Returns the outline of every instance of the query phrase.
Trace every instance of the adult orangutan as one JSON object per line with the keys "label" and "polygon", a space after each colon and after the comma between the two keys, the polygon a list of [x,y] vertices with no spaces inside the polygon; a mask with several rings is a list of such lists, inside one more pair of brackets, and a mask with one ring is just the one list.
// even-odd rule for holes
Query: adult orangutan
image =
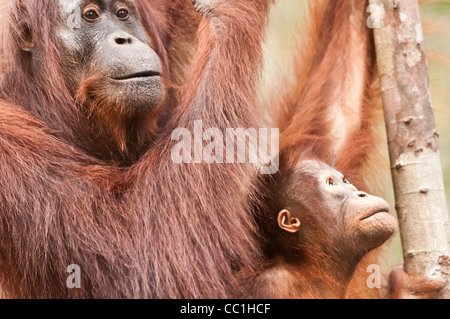
{"label": "adult orangutan", "polygon": [[[38,298],[225,298],[232,295],[234,271],[257,260],[258,249],[254,239],[254,224],[245,197],[255,187],[251,181],[254,171],[253,166],[236,164],[180,165],[171,161],[172,132],[179,127],[191,129],[195,120],[202,120],[205,127],[224,128],[257,127],[254,84],[261,58],[261,43],[270,0],[194,1],[194,6],[187,0],[164,1],[124,0],[8,0],[5,18],[2,22],[0,48],[3,77],[0,86],[0,265],[0,285],[6,297]],[[71,289],[66,285],[68,265],[77,264],[81,270],[80,289]]]}

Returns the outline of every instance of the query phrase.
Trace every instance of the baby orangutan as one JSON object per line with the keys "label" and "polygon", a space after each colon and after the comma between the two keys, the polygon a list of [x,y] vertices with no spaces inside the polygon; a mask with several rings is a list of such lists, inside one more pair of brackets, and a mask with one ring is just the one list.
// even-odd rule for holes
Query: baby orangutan
{"label": "baby orangutan", "polygon": [[[267,190],[266,206],[260,211],[261,225],[266,240],[264,251],[267,262],[255,271],[252,280],[247,282],[248,294],[252,297],[263,299],[322,298],[345,298],[347,289],[358,264],[365,255],[388,240],[396,230],[396,220],[389,213],[389,205],[382,199],[357,190],[341,173],[323,163],[313,160],[305,160],[279,174],[266,182]],[[407,291],[406,284],[401,289]]]}

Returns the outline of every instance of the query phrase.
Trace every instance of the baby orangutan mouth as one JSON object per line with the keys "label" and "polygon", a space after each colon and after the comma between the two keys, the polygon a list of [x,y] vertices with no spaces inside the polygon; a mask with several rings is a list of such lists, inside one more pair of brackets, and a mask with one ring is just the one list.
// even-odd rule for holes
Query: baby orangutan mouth
{"label": "baby orangutan mouth", "polygon": [[362,222],[364,220],[366,220],[379,214],[389,214],[389,208],[384,208],[380,210],[376,210],[370,213],[362,218],[361,217]]}

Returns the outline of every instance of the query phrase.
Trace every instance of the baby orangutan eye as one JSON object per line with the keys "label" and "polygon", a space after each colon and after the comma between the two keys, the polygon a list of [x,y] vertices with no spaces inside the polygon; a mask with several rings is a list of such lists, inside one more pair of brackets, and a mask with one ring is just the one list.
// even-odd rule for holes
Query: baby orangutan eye
{"label": "baby orangutan eye", "polygon": [[329,186],[336,186],[336,185],[335,181],[331,178],[328,178],[327,183]]}

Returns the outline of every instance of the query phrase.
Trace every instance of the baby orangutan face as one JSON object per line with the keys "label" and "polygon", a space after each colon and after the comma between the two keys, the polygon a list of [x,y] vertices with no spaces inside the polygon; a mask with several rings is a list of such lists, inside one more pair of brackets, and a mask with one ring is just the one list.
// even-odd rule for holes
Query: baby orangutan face
{"label": "baby orangutan face", "polygon": [[300,162],[296,166],[295,173],[290,178],[289,186],[286,193],[286,207],[278,215],[278,224],[281,229],[293,234],[297,233],[299,237],[299,242],[323,245],[325,250],[332,246],[346,254],[356,254],[361,256],[381,245],[392,236],[397,227],[396,220],[389,213],[389,207],[385,200],[360,191],[354,186],[339,172],[324,163],[309,160]]}

